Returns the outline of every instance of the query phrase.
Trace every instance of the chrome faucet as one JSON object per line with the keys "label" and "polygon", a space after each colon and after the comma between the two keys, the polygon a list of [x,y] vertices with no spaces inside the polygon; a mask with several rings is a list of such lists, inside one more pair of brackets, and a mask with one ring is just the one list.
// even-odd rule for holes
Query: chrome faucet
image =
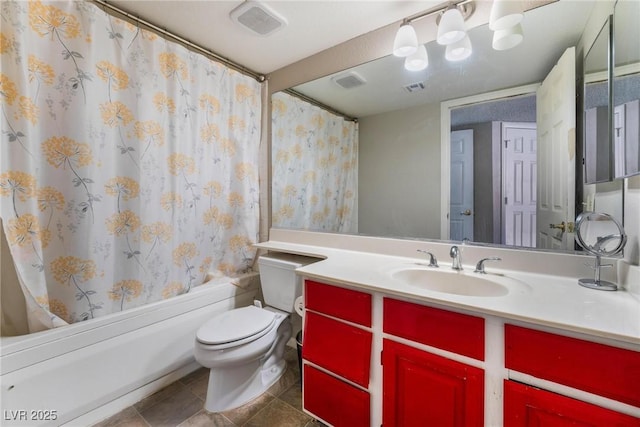
{"label": "chrome faucet", "polygon": [[501,258],[497,257],[487,257],[489,258],[484,258],[479,261],[478,262],[474,271],[475,273],[486,274],[487,274],[485,270],[485,265],[484,265],[486,261],[501,261]]}
{"label": "chrome faucet", "polygon": [[439,266],[437,262],[437,260],[434,254],[430,252],[425,250],[417,249],[417,252],[423,253],[429,256],[429,262],[428,266],[434,268],[438,268]]}
{"label": "chrome faucet", "polygon": [[452,269],[459,271],[462,271],[463,269],[462,265],[461,252],[458,247],[454,245],[454,246],[451,247],[450,252],[450,257],[453,259],[452,264]]}

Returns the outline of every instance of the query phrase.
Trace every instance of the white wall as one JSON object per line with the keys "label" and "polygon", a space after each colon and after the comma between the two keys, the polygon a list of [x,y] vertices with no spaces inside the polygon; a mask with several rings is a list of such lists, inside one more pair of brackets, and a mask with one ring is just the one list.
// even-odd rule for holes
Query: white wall
{"label": "white wall", "polygon": [[379,236],[406,237],[439,239],[440,232],[440,104],[436,103],[363,118],[359,122],[359,189],[358,193],[359,225],[358,233]]}

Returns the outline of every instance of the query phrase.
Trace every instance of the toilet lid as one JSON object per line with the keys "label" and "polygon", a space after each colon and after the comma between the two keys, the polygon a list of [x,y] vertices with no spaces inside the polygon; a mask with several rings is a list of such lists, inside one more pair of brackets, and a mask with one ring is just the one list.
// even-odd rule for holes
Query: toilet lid
{"label": "toilet lid", "polygon": [[199,328],[196,334],[197,341],[206,344],[213,345],[226,343],[243,339],[259,333],[272,325],[275,320],[275,313],[270,311],[253,306],[247,306],[222,313],[212,318]]}

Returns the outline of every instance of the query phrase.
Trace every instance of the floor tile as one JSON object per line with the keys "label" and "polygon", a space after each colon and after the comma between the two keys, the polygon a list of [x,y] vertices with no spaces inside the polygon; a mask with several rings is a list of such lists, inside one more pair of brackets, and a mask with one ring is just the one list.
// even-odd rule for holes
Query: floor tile
{"label": "floor tile", "polygon": [[317,420],[311,420],[307,425],[306,423],[305,427],[327,427],[327,425]]}
{"label": "floor tile", "polygon": [[148,425],[137,411],[132,407],[128,407],[122,411],[97,424],[93,425],[95,427],[147,427]]}
{"label": "floor tile", "polygon": [[302,412],[302,392],[299,381],[297,381],[281,394],[277,398],[281,400],[290,405],[296,409]]}
{"label": "floor tile", "polygon": [[185,421],[178,425],[178,427],[235,427],[235,424],[230,421],[223,415],[219,413],[210,413],[205,410],[200,411]]}
{"label": "floor tile", "polygon": [[258,412],[269,404],[274,398],[273,396],[267,393],[262,394],[262,395],[240,407],[229,411],[222,412],[222,414],[234,423],[239,426],[243,425]]}
{"label": "floor tile", "polygon": [[184,387],[176,393],[140,412],[143,418],[153,427],[174,427],[186,420],[204,408],[202,400],[186,389]]}
{"label": "floor tile", "polygon": [[296,410],[292,407],[279,399],[275,399],[248,421],[244,426],[249,427],[272,427],[276,426],[281,427],[305,427],[311,419],[311,417],[301,412]]}
{"label": "floor tile", "polygon": [[202,367],[181,378],[179,381],[180,382],[185,385],[188,385],[203,378],[203,377],[208,379],[208,376],[210,369]]}
{"label": "floor tile", "polygon": [[281,377],[278,381],[266,391],[276,397],[278,396],[292,385],[298,382],[300,377],[297,365],[297,361],[294,367],[292,363],[288,363],[285,373]]}
{"label": "floor tile", "polygon": [[185,389],[184,385],[178,381],[177,381],[168,385],[164,388],[153,394],[145,398],[133,405],[134,408],[139,412],[141,412],[148,408],[169,397],[175,394],[180,391]]}
{"label": "floor tile", "polygon": [[209,379],[208,374],[192,381],[186,385],[187,389],[204,401],[206,397],[208,386]]}

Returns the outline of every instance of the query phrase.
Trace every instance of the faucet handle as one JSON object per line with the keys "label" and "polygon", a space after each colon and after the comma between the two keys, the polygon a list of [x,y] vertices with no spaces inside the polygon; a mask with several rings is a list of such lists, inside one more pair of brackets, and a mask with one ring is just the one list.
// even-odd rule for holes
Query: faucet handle
{"label": "faucet handle", "polygon": [[485,270],[485,265],[484,265],[486,261],[501,261],[501,257],[489,257],[479,260],[474,271],[476,273],[484,274],[487,274]]}
{"label": "faucet handle", "polygon": [[429,267],[438,268],[439,266],[437,262],[437,260],[434,254],[430,252],[425,250],[417,249],[417,252],[423,253],[429,256],[429,263],[428,265]]}

